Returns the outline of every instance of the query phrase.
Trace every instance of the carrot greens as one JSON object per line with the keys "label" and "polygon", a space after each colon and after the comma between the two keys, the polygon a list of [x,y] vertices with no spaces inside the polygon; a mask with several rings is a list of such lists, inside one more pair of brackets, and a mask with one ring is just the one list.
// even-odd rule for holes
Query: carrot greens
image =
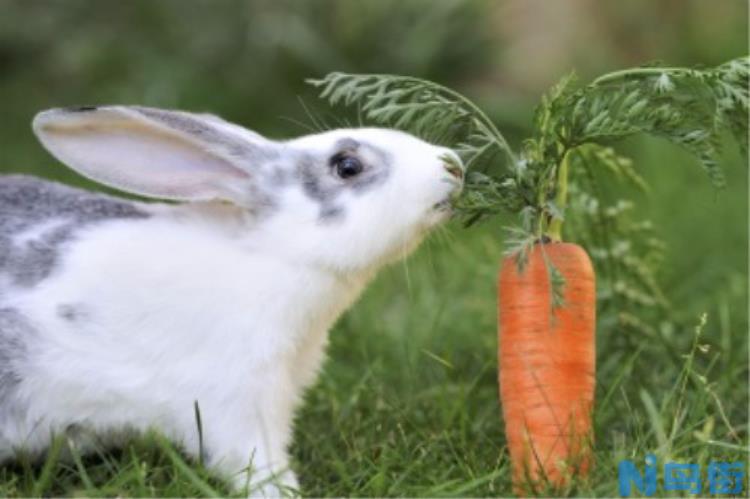
{"label": "carrot greens", "polygon": [[728,132],[736,139],[743,151],[747,152],[750,58],[742,57],[713,68],[697,69],[653,66],[632,68],[608,73],[583,86],[577,85],[577,77],[571,73],[555,85],[542,99],[535,113],[533,134],[521,144],[519,153],[515,152],[487,115],[467,98],[450,89],[429,81],[396,75],[331,73],[322,79],[308,81],[321,89],[321,96],[333,104],[358,105],[364,117],[377,123],[407,130],[430,140],[450,143],[459,153],[470,170],[464,195],[455,203],[458,216],[470,225],[502,212],[519,213],[524,231],[532,240],[546,235],[559,240],[561,223],[565,216],[568,164],[580,162],[583,154],[588,163],[611,171],[618,176],[643,184],[632,165],[603,148],[592,148],[592,144],[604,145],[640,133],[660,137],[680,146],[696,156],[715,188],[723,188],[726,180],[718,163],[722,135]]}

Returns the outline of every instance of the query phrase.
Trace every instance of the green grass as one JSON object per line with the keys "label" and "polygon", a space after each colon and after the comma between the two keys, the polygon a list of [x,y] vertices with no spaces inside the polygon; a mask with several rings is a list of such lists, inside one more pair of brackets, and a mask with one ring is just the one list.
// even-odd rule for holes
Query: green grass
{"label": "green grass", "polygon": [[[304,496],[510,496],[509,469],[498,402],[496,375],[495,273],[502,242],[486,231],[464,231],[455,227],[443,238],[439,233],[410,261],[387,270],[333,330],[330,358],[318,384],[310,391],[297,418],[293,456]],[[726,296],[714,303],[698,340],[694,332],[703,314],[696,312],[689,322],[661,326],[660,338],[615,348],[610,337],[618,332],[599,328],[596,423],[596,466],[589,481],[577,484],[567,494],[589,496],[617,496],[617,461],[628,457],[641,465],[647,452],[656,453],[661,464],[666,460],[705,463],[711,460],[747,462],[747,343],[741,332],[730,330],[737,322]],[[63,440],[41,465],[22,460],[0,469],[0,496],[72,495],[77,496],[208,496],[229,494],[222,482],[158,437],[142,436],[121,448],[80,457]],[[721,350],[728,337],[735,354]]]}

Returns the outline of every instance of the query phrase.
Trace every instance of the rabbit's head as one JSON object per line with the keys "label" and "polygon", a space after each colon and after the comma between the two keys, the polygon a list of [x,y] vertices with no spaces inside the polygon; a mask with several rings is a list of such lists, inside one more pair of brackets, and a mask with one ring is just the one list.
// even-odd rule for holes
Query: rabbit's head
{"label": "rabbit's head", "polygon": [[447,218],[450,198],[462,187],[462,172],[457,155],[449,149],[432,145],[401,131],[374,128],[340,129],[287,141],[273,141],[214,116],[140,107],[110,106],[46,110],[35,117],[34,129],[43,144],[54,156],[86,177],[124,191],[149,197],[194,202],[228,201],[247,214],[239,240],[259,251],[267,251],[300,262],[344,272],[363,271],[409,252],[430,228]]}

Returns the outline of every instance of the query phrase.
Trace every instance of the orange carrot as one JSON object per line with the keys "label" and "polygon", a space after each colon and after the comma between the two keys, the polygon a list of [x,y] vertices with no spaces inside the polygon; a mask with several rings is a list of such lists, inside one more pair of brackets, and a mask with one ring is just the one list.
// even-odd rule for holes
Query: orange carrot
{"label": "orange carrot", "polygon": [[[519,494],[566,486],[574,476],[585,476],[590,466],[592,435],[591,413],[593,406],[595,379],[595,281],[593,268],[585,251],[577,245],[557,242],[535,245],[528,255],[526,265],[520,270],[514,256],[504,259],[499,275],[499,370],[500,394],[513,473],[514,490]],[[562,303],[554,307],[550,270],[552,266],[563,276]]]}

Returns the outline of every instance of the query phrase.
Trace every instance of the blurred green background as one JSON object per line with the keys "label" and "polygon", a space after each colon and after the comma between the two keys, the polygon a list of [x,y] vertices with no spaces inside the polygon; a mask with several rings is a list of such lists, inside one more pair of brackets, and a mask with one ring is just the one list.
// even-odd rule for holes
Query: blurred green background
{"label": "blurred green background", "polygon": [[[573,68],[584,81],[611,70],[656,61],[677,65],[715,65],[748,52],[747,1],[631,0],[627,2],[515,0],[479,1],[437,0],[256,0],[173,0],[83,1],[0,0],[0,173],[23,172],[81,185],[89,185],[46,154],[30,132],[31,118],[40,109],[79,104],[122,103],[211,112],[274,138],[295,137],[316,128],[312,115],[334,126],[352,118],[351,112],[327,107],[303,81],[332,71],[398,73],[429,79],[457,89],[480,104],[515,145],[528,133],[534,106],[542,92]],[[445,236],[434,238],[405,264],[388,269],[332,332],[331,359],[299,418],[295,453],[305,495],[493,495],[509,493],[503,459],[503,438],[495,392],[495,274],[507,219],[467,230],[453,224]],[[619,371],[624,373],[622,406],[614,402],[596,433],[602,452],[632,457],[659,435],[632,429],[654,417],[641,403],[643,389],[654,398],[680,375],[679,359],[692,340],[692,326],[703,312],[709,313],[704,338],[722,357],[711,365],[726,418],[716,413],[716,439],[747,443],[748,172],[746,162],[732,146],[726,151],[727,190],[713,190],[695,161],[678,149],[655,140],[633,139],[620,146],[653,187],[649,195],[614,186],[606,192],[612,203],[624,196],[635,200],[637,216],[653,219],[657,234],[668,244],[659,277],[672,305],[651,333],[624,343],[610,340],[630,332],[620,328],[599,329],[600,391],[607,393]],[[589,493],[614,496],[614,469],[604,469]],[[58,494],[82,485],[60,470]],[[631,357],[638,343],[645,350],[626,372],[617,369]],[[21,481],[0,491],[18,495],[24,491]],[[704,424],[711,406],[694,424]],[[102,483],[117,483],[103,471]]]}

